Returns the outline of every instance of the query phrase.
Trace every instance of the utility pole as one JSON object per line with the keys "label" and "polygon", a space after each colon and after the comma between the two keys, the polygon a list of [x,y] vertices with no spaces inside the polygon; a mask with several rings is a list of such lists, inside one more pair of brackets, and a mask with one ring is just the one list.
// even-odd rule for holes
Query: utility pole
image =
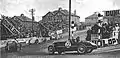
{"label": "utility pole", "polygon": [[29,12],[31,12],[32,18],[32,31],[33,35],[32,36],[34,35],[33,28],[33,27],[34,15],[35,9],[30,9]]}
{"label": "utility pole", "polygon": [[68,40],[70,40],[70,35],[71,31],[70,33],[71,29],[70,31],[71,27],[71,0],[69,0],[69,36]]}

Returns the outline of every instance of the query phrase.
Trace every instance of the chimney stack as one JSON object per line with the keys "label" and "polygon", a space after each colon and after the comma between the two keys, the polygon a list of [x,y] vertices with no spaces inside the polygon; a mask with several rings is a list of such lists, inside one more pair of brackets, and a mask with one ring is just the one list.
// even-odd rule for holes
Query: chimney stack
{"label": "chimney stack", "polygon": [[24,14],[19,15],[22,16],[24,16]]}
{"label": "chimney stack", "polygon": [[59,11],[63,10],[61,9],[63,8],[59,7]]}

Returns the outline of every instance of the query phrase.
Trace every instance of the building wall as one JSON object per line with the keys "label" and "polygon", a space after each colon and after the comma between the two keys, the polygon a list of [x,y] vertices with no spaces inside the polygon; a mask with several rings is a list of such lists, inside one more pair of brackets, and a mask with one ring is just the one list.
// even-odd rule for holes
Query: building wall
{"label": "building wall", "polygon": [[94,24],[96,24],[97,20],[96,18],[93,18],[89,19],[85,19],[85,24],[89,25]]}
{"label": "building wall", "polygon": [[[49,28],[49,24],[53,26],[54,28],[55,26],[55,25],[59,24],[57,25],[62,27],[64,24],[64,26],[69,24],[69,16],[67,15],[57,13],[60,15],[50,16],[45,16],[42,20],[44,21],[42,22],[46,24],[43,24]],[[73,16],[71,16],[71,21],[74,21],[76,24],[81,22],[79,22],[79,17]],[[68,27],[67,25],[66,27]]]}
{"label": "building wall", "polygon": [[[24,29],[26,29],[23,31],[32,30],[32,22],[28,21],[24,21],[22,22],[23,28]],[[33,24],[33,30],[36,31],[38,30],[38,24],[39,23],[35,22]]]}

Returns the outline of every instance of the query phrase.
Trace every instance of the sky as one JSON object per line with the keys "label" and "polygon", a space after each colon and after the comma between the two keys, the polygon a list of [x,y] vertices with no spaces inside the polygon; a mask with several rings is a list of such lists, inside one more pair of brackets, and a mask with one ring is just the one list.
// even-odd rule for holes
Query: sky
{"label": "sky", "polygon": [[[6,16],[16,16],[14,15],[18,16],[23,13],[25,16],[31,17],[31,13],[28,11],[33,8],[34,10],[35,8],[34,17],[35,15],[35,20],[38,21],[42,19],[42,15],[43,17],[47,12],[56,10],[60,7],[62,7],[62,9],[67,9],[68,11],[69,7],[69,0],[0,0],[0,14],[2,14]],[[74,10],[76,10],[77,15],[80,16],[80,21],[84,21],[86,19],[84,18],[90,15],[97,11],[109,10],[120,9],[120,0],[71,0],[72,2],[72,6],[71,4],[72,9],[71,9],[73,14]]]}

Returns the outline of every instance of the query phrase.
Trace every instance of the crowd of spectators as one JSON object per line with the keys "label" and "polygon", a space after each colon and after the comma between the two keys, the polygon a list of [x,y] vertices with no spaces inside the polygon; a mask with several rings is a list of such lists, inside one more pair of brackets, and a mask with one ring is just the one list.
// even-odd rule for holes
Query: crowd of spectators
{"label": "crowd of spectators", "polygon": [[[90,28],[89,29],[87,32],[87,35],[86,40],[89,41],[92,39],[91,36],[93,34],[97,34],[101,36],[100,38],[103,39],[109,38],[113,36],[114,33],[115,35],[114,31],[118,30],[116,31],[120,32],[120,27],[119,23],[112,24],[108,23],[101,23],[103,22],[99,23],[99,22]],[[102,25],[99,25],[100,24]]]}

